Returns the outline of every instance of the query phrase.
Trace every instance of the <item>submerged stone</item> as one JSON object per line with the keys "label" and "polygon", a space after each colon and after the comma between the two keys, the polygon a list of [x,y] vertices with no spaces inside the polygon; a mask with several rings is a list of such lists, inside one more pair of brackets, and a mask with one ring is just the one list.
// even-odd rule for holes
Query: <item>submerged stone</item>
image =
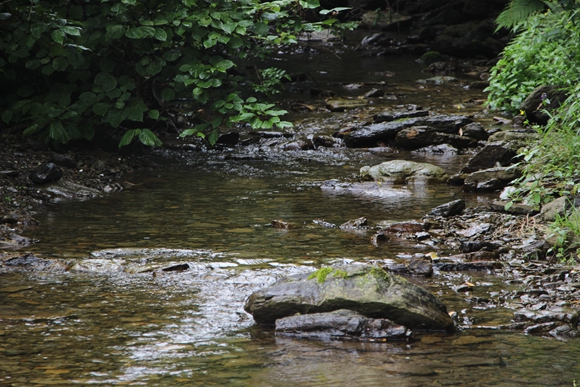
{"label": "submerged stone", "polygon": [[370,318],[384,318],[413,329],[454,331],[453,320],[448,314],[445,306],[440,300],[423,288],[413,284],[400,277],[392,275],[377,267],[363,264],[353,264],[321,269],[311,274],[301,274],[285,278],[270,286],[254,292],[246,301],[245,310],[252,315],[258,324],[272,324],[278,319],[298,314],[324,313],[342,309],[350,309]]}
{"label": "submerged stone", "polygon": [[330,339],[353,340],[406,340],[410,339],[412,335],[412,331],[387,319],[377,318],[378,319],[369,318],[350,310],[343,309],[325,313],[318,313],[285,317],[276,320],[276,334],[295,337],[326,340]]}

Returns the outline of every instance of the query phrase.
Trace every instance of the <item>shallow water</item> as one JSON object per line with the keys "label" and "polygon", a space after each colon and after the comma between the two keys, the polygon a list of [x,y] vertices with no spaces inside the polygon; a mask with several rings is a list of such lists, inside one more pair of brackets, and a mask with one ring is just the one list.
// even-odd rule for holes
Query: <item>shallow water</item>
{"label": "shallow water", "polygon": [[[66,202],[50,206],[36,217],[43,224],[26,235],[39,241],[28,249],[40,257],[71,259],[78,263],[74,272],[43,271],[0,272],[0,387],[45,385],[218,386],[429,386],[570,386],[580,373],[578,341],[564,342],[512,332],[501,332],[486,328],[509,322],[514,312],[501,305],[491,307],[465,300],[513,290],[498,277],[487,273],[438,273],[431,279],[411,279],[437,294],[459,317],[464,330],[453,335],[431,334],[410,343],[317,342],[276,337],[271,329],[255,326],[251,317],[243,311],[243,301],[254,290],[271,283],[281,276],[311,271],[323,264],[396,258],[399,253],[432,252],[432,246],[409,241],[408,245],[388,242],[376,247],[368,241],[374,230],[354,232],[320,226],[312,220],[322,219],[336,225],[364,215],[372,225],[419,218],[435,206],[464,196],[471,206],[486,202],[486,197],[466,194],[455,188],[442,185],[385,187],[382,196],[324,192],[319,186],[325,179],[353,177],[361,166],[393,158],[425,160],[441,166],[452,174],[459,169],[466,156],[425,158],[416,155],[371,153],[365,150],[321,149],[312,151],[262,154],[259,161],[243,160],[244,149],[233,151],[231,155],[190,153],[177,164],[163,160],[164,168],[124,176],[134,185],[124,191],[86,202]],[[434,90],[445,97],[441,100],[462,101],[465,96],[482,97],[475,92],[455,87],[422,89],[401,79],[398,87],[410,89],[408,102],[424,103]],[[323,119],[304,115],[297,130],[311,132],[332,130],[333,114]],[[292,230],[276,230],[269,225],[274,218],[295,224]],[[450,287],[468,281],[476,285],[469,293],[456,293]],[[186,263],[189,270],[164,272],[159,269]],[[419,77],[414,61],[410,72]],[[407,58],[395,65],[404,69]]]}

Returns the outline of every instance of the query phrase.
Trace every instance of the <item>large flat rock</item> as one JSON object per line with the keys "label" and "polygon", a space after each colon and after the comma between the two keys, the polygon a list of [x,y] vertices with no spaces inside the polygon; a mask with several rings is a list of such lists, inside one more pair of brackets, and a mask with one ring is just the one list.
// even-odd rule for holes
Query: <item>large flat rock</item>
{"label": "large flat rock", "polygon": [[281,280],[271,286],[258,290],[249,297],[245,305],[245,310],[252,315],[258,324],[273,324],[279,319],[297,314],[323,313],[343,309],[355,311],[366,317],[389,319],[395,323],[412,329],[427,330],[442,330],[451,331],[455,328],[453,322],[448,314],[445,305],[437,298],[426,290],[400,277],[390,274],[378,267],[362,264],[354,264],[321,269],[311,274],[296,275]]}

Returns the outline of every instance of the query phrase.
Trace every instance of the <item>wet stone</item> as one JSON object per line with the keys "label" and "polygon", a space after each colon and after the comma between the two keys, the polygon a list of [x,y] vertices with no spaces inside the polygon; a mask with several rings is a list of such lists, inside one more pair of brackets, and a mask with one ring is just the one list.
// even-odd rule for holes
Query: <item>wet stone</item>
{"label": "wet stone", "polygon": [[281,220],[272,220],[271,222],[271,226],[276,229],[291,229],[295,228],[295,225],[292,224]]}
{"label": "wet stone", "polygon": [[342,309],[326,313],[317,313],[302,315],[297,315],[278,319],[275,323],[277,335],[314,339],[327,340],[331,339],[348,340],[368,340],[372,341],[409,340],[412,336],[412,331],[387,319],[381,318],[373,319],[362,315],[354,311]]}
{"label": "wet stone", "polygon": [[460,171],[463,173],[471,173],[476,171],[495,167],[497,163],[503,166],[508,166],[516,155],[516,151],[512,149],[512,147],[501,142],[497,142],[495,143],[491,143],[487,145],[469,160],[465,167]]}
{"label": "wet stone", "polygon": [[356,219],[350,220],[340,225],[340,229],[347,230],[354,230],[367,229],[368,227],[367,219],[365,217],[361,217]]}
{"label": "wet stone", "polygon": [[393,121],[402,119],[420,117],[424,117],[429,115],[429,110],[408,110],[396,111],[386,110],[382,112],[377,114],[373,118],[374,122],[377,123]]}
{"label": "wet stone", "polygon": [[408,221],[406,222],[401,222],[390,225],[382,230],[387,233],[418,233],[424,231],[425,229],[424,225],[421,223],[413,221]]}
{"label": "wet stone", "polygon": [[428,215],[432,216],[436,216],[449,217],[461,214],[465,208],[465,199],[459,199],[444,204],[437,207],[432,210]]}
{"label": "wet stone", "polygon": [[61,169],[57,165],[53,163],[46,163],[41,165],[31,172],[29,176],[30,180],[35,183],[41,185],[50,183],[56,181],[61,178],[63,173]]}

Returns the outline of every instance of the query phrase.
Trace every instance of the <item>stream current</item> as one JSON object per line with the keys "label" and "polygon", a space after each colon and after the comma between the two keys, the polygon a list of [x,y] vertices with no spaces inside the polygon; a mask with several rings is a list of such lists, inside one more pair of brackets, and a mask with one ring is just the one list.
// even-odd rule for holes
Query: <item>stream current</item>
{"label": "stream current", "polygon": [[[372,225],[420,218],[433,207],[463,197],[471,207],[485,203],[490,197],[467,194],[446,185],[398,186],[380,196],[330,193],[319,188],[325,179],[351,179],[363,165],[372,165],[395,158],[431,162],[454,174],[466,160],[466,156],[425,156],[407,153],[370,152],[365,149],[319,149],[295,152],[269,152],[248,146],[228,152],[187,153],[160,159],[161,166],[152,172],[125,175],[127,190],[85,202],[65,202],[47,207],[36,217],[43,226],[30,230],[26,236],[39,241],[28,249],[39,257],[76,260],[76,272],[8,272],[0,274],[0,387],[101,385],[156,386],[571,386],[580,373],[580,346],[576,340],[566,342],[482,328],[510,322],[514,311],[500,307],[486,308],[467,300],[511,289],[500,277],[486,273],[437,273],[430,279],[410,278],[439,296],[450,310],[457,311],[462,325],[472,327],[452,335],[432,334],[410,343],[371,343],[310,341],[276,337],[272,329],[254,325],[252,318],[243,311],[244,300],[251,292],[289,274],[309,272],[326,264],[396,259],[406,254],[431,252],[429,245],[415,242],[372,245],[369,240],[374,230],[353,232],[320,225],[319,219],[337,225],[364,215]],[[347,61],[325,52],[306,53],[304,58],[280,56],[278,65],[290,69],[298,67],[315,75],[318,83],[340,90],[338,78],[354,82],[378,82],[376,72],[391,71],[396,75],[384,80],[395,99],[376,102],[376,110],[408,103],[421,104],[437,112],[470,114],[489,127],[490,121],[480,105],[456,107],[469,99],[482,99],[484,94],[456,85],[419,85],[414,80],[427,77],[412,57],[368,57],[346,53]],[[349,120],[349,113],[311,113],[293,116],[296,132],[307,134],[330,134]],[[469,293],[454,292],[450,286],[468,281],[476,285]],[[296,225],[290,230],[273,229],[269,223],[276,218]],[[187,271],[160,271],[155,269],[177,267],[187,263]],[[288,93],[306,98],[298,85]]]}

